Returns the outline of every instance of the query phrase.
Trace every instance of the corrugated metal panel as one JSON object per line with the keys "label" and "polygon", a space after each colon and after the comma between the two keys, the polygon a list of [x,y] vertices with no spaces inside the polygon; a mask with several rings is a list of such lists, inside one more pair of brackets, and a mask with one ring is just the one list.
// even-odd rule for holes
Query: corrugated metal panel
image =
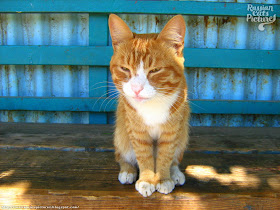
{"label": "corrugated metal panel", "polygon": [[[205,68],[186,68],[186,73],[190,99],[221,99],[244,100],[280,100],[280,72],[276,70],[219,69]],[[0,17],[1,21],[0,30],[0,45],[88,45],[88,14],[2,14]],[[265,26],[266,30],[260,33],[255,23],[247,23],[245,17],[217,17],[185,16],[187,27],[185,43],[186,47],[197,48],[257,49],[280,50],[280,20],[273,24]],[[65,96],[84,97],[88,96],[88,67],[52,66],[1,66],[0,75],[0,96]],[[193,114],[191,124],[197,126],[280,126],[280,116],[244,115],[208,115],[204,114],[198,115]],[[37,112],[2,112],[0,114],[0,121],[31,122],[43,122],[88,123],[88,113],[61,113],[55,112],[51,113]],[[120,15],[128,24],[135,33],[158,33],[172,16],[166,15]],[[257,1],[251,2],[262,3],[280,3],[280,1]],[[114,89],[109,82],[109,95],[114,94]],[[112,114],[109,121],[112,122]]]}
{"label": "corrugated metal panel", "polygon": [[[0,45],[88,45],[88,14],[0,14]],[[88,97],[88,66],[42,66],[36,65],[32,66],[14,65],[2,65],[0,68],[0,96],[35,96],[58,97]],[[0,111],[0,122],[38,122],[61,123],[88,123],[88,113],[55,112],[29,112],[19,111],[15,112],[7,111]]]}

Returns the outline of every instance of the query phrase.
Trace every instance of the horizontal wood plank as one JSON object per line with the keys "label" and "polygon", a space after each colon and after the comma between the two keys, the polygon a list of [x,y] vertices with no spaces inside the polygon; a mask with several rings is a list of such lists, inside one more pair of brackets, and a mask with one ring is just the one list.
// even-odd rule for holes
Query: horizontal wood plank
{"label": "horizontal wood plank", "polygon": [[[82,112],[86,111],[97,112],[112,112],[116,110],[117,103],[117,99],[113,98],[96,98],[86,97],[82,98],[62,97],[0,97],[0,110],[11,110],[38,111],[73,111]],[[192,113],[215,114],[272,114],[276,115],[280,114],[280,101],[255,101],[223,100],[189,100]]]}
{"label": "horizontal wood plank", "polygon": [[[27,13],[36,12],[57,12],[55,13],[64,12],[106,13],[151,14],[175,14],[194,15],[237,16],[247,16],[248,12],[247,10],[248,4],[242,3],[207,2],[183,1],[143,1],[145,0],[134,1],[118,0],[120,1],[110,0],[103,1],[95,0],[78,0],[80,1],[73,0],[39,1],[27,0],[23,1],[19,0],[0,0],[0,12],[16,12],[20,13],[29,12]],[[264,4],[268,6],[273,6],[274,11],[269,14],[280,16],[280,5]],[[261,4],[251,4],[256,6]]]}
{"label": "horizontal wood plank", "polygon": [[[36,150],[71,151],[80,152],[87,151],[110,152],[114,151],[113,142],[114,125],[83,125],[61,124],[5,123],[0,123],[0,149]],[[190,143],[187,150],[188,153],[221,154],[280,154],[280,135],[279,128],[237,128],[203,127],[191,127],[190,138]]]}
{"label": "horizontal wood plank", "polygon": [[[105,66],[109,66],[110,60],[113,53],[112,46],[45,46],[0,46],[0,64],[5,65],[82,65]],[[185,67],[198,67],[221,68],[237,68],[260,69],[280,69],[280,50],[255,50],[233,49],[213,49],[207,48],[203,49],[199,48],[185,48],[184,52],[185,62]]]}

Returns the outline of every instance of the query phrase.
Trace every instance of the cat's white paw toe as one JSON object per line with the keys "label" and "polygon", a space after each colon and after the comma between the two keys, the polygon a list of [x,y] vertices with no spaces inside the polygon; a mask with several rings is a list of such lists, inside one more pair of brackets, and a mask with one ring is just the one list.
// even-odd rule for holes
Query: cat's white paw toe
{"label": "cat's white paw toe", "polygon": [[185,175],[180,171],[178,167],[177,167],[173,169],[171,169],[171,178],[177,186],[182,185],[185,183]]}
{"label": "cat's white paw toe", "polygon": [[135,173],[136,174],[124,172],[120,172],[118,178],[121,184],[131,184],[136,181],[137,174]]}
{"label": "cat's white paw toe", "polygon": [[146,197],[150,196],[154,191],[155,193],[155,186],[153,184],[143,181],[137,181],[135,186],[137,191],[142,195],[145,197]]}
{"label": "cat's white paw toe", "polygon": [[175,185],[173,181],[174,180],[169,179],[171,180],[161,181],[161,182],[157,184],[156,188],[158,192],[165,194],[167,194],[171,192],[175,187]]}

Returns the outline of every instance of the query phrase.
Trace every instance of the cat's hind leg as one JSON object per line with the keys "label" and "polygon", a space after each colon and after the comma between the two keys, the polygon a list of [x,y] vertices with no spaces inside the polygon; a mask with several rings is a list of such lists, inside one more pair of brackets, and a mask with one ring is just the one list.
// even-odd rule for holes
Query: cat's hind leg
{"label": "cat's hind leg", "polygon": [[137,178],[137,171],[136,167],[135,167],[132,165],[128,163],[124,162],[122,163],[120,163],[120,165],[121,169],[119,173],[118,180],[119,180],[121,184],[131,184],[135,182]]}
{"label": "cat's hind leg", "polygon": [[121,184],[131,184],[135,182],[137,178],[137,174],[136,159],[135,155],[131,147],[131,150],[127,151],[127,152],[122,154],[118,154],[118,152],[116,152],[116,158],[119,163],[120,167],[120,171],[118,176],[118,180],[119,180]]}
{"label": "cat's hind leg", "polygon": [[171,178],[176,186],[179,186],[184,184],[185,182],[185,176],[180,170],[178,165],[173,165],[173,167],[172,165],[170,169],[171,177]]}
{"label": "cat's hind leg", "polygon": [[176,186],[179,186],[184,184],[185,182],[185,176],[181,171],[179,168],[179,164],[181,161],[183,157],[187,142],[188,142],[188,136],[183,138],[179,143],[177,147],[174,155],[173,162],[170,169],[170,174],[171,178]]}
{"label": "cat's hind leg", "polygon": [[115,131],[114,141],[115,151],[115,158],[118,163],[119,163],[120,167],[120,171],[118,176],[118,180],[119,180],[121,184],[131,184],[136,181],[137,175],[137,164],[136,157],[131,144],[129,140],[128,135],[125,129],[121,129],[121,126],[117,126],[117,127]]}

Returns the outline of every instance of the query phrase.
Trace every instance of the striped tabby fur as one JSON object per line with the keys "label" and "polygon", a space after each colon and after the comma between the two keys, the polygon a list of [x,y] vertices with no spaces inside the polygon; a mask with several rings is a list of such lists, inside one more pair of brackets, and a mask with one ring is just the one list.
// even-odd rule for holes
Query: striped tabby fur
{"label": "striped tabby fur", "polygon": [[144,197],[149,196],[156,190],[161,193],[168,194],[174,189],[175,185],[180,185],[184,184],[185,180],[184,174],[180,171],[178,165],[182,158],[188,142],[188,125],[190,110],[187,101],[187,90],[186,81],[184,75],[184,58],[182,53],[184,45],[184,39],[186,27],[183,17],[179,15],[173,17],[159,34],[136,34],[132,32],[122,19],[112,13],[109,18],[109,25],[114,51],[110,64],[110,68],[113,80],[120,94],[116,116],[116,125],[114,137],[115,153],[116,159],[120,165],[119,181],[123,184],[131,184],[136,181],[138,168],[139,168],[139,178],[136,183],[136,188]]}

